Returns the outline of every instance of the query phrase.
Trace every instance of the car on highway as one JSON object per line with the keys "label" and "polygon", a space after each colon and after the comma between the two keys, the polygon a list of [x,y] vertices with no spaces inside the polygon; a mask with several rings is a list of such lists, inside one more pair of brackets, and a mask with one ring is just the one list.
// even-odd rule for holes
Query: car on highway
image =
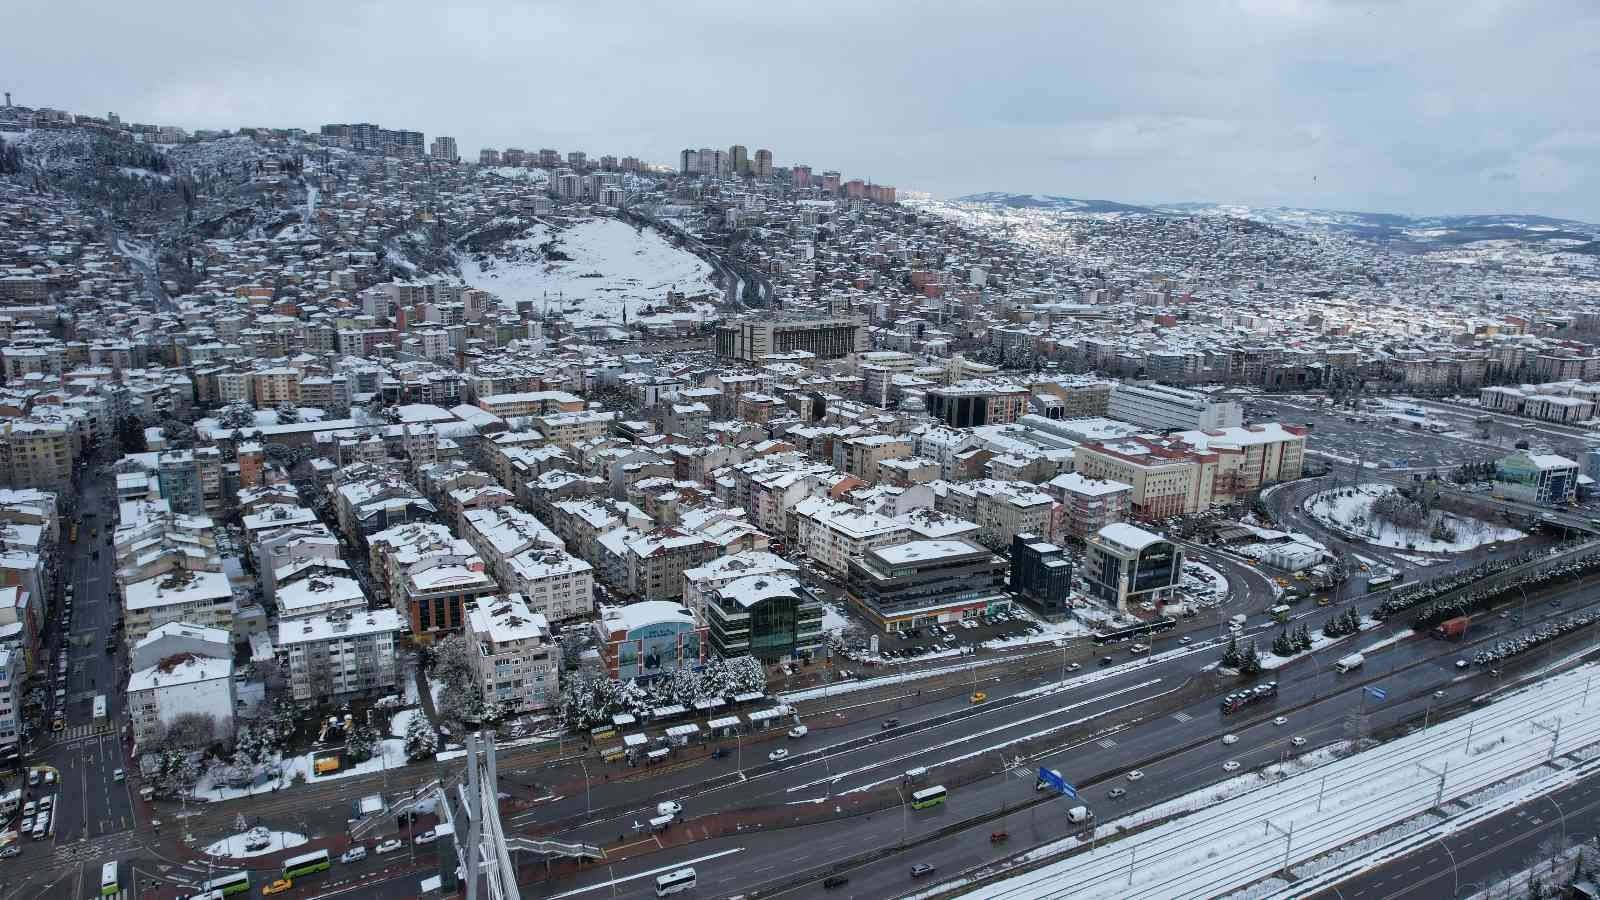
{"label": "car on highway", "polygon": [[1446,692],[1443,690],[1437,690],[1433,692],[1433,697],[1436,699],[1442,699],[1446,696]]}
{"label": "car on highway", "polygon": [[1108,656],[1103,656],[1100,660],[1100,665],[1103,666],[1111,665],[1113,661],[1112,657]]}
{"label": "car on highway", "polygon": [[788,730],[788,737],[796,739],[805,737],[808,733],[808,727],[802,724],[794,727]]}
{"label": "car on highway", "polygon": [[1119,787],[1110,789],[1107,794],[1107,799],[1118,799],[1126,795],[1127,792],[1125,788]]}
{"label": "car on highway", "polygon": [[888,730],[899,725],[899,721],[898,718],[889,718],[884,720],[880,724],[880,730]]}
{"label": "car on highway", "polygon": [[1468,661],[1464,659],[1459,659],[1455,661],[1455,667],[1459,670],[1467,669],[1470,665]]}
{"label": "car on highway", "polygon": [[1234,760],[1227,760],[1222,767],[1225,772],[1232,772],[1238,770],[1240,767],[1240,763]]}
{"label": "car on highway", "polygon": [[293,879],[279,878],[266,885],[262,889],[262,895],[268,895],[275,894],[290,890],[293,886]]}
{"label": "car on highway", "polygon": [[1291,739],[1291,744],[1297,747],[1304,746],[1308,742],[1306,738],[1301,736],[1296,736]]}
{"label": "car on highway", "polygon": [[1067,670],[1074,672],[1081,670],[1081,664],[1077,662],[1073,662],[1067,666]]}
{"label": "car on highway", "polygon": [[1274,726],[1282,726],[1287,724],[1287,718],[1283,716],[1277,716],[1273,721]]}
{"label": "car on highway", "polygon": [[777,761],[782,760],[788,757],[789,751],[783,748],[779,748],[769,752],[769,761]]}
{"label": "car on highway", "polygon": [[975,692],[970,696],[969,701],[972,704],[979,704],[984,702],[988,699],[986,693],[979,691],[980,692]]}
{"label": "car on highway", "polygon": [[123,782],[125,779],[125,771],[120,768],[114,770],[113,775],[114,781],[119,782]]}
{"label": "car on highway", "polygon": [[842,887],[849,882],[848,876],[842,875],[834,875],[826,878],[823,882],[824,889],[832,889]]}
{"label": "car on highway", "polygon": [[377,844],[373,851],[377,854],[385,854],[399,850],[403,845],[399,839],[388,839]]}
{"label": "car on highway", "polygon": [[1192,636],[1185,635],[1180,638],[1179,643],[1186,645],[1192,643]]}
{"label": "car on highway", "polygon": [[913,865],[910,869],[910,877],[917,878],[933,873],[935,869],[934,865],[923,863]]}
{"label": "car on highway", "polygon": [[1140,770],[1132,770],[1126,773],[1126,779],[1131,782],[1138,781],[1144,777],[1144,773]]}
{"label": "car on highway", "polygon": [[1231,745],[1236,743],[1240,740],[1237,735],[1229,733],[1224,735],[1222,738],[1222,743],[1226,745]]}

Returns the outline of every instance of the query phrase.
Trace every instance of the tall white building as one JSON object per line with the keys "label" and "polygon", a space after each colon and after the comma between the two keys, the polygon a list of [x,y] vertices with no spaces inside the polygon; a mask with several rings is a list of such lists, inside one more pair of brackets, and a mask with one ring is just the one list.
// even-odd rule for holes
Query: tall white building
{"label": "tall white building", "polygon": [[278,647],[288,656],[291,693],[297,704],[309,701],[324,702],[359,694],[376,696],[392,691],[397,685],[395,639],[401,628],[400,615],[393,608],[351,613],[347,611],[285,621],[279,626]]}
{"label": "tall white building", "polygon": [[430,155],[435,159],[452,162],[459,161],[459,154],[455,138],[446,136],[438,136],[431,142]]}
{"label": "tall white building", "polygon": [[1149,383],[1145,384],[1117,384],[1110,397],[1108,414],[1111,418],[1163,431],[1180,430],[1211,430],[1239,427],[1243,421],[1240,405],[1230,401],[1219,402],[1196,392]]}
{"label": "tall white building", "polygon": [[469,648],[476,649],[469,655],[486,702],[505,704],[517,713],[551,707],[559,701],[559,649],[553,644],[546,616],[531,610],[520,595],[479,597],[468,610],[466,635]]}

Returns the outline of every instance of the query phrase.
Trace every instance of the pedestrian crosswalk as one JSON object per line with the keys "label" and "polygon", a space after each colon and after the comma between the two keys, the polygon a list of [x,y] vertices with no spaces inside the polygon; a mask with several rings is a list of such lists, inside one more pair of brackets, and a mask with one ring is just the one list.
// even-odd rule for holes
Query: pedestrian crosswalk
{"label": "pedestrian crosswalk", "polygon": [[1117,745],[1116,741],[1108,737],[1097,742],[1099,746],[1107,750],[1114,749]]}
{"label": "pedestrian crosswalk", "polygon": [[1192,720],[1193,716],[1185,712],[1178,712],[1173,715],[1173,718],[1180,723],[1186,723]]}
{"label": "pedestrian crosswalk", "polygon": [[90,723],[84,724],[67,726],[62,731],[50,733],[55,743],[69,743],[94,738],[98,738],[112,734],[110,726],[104,723]]}

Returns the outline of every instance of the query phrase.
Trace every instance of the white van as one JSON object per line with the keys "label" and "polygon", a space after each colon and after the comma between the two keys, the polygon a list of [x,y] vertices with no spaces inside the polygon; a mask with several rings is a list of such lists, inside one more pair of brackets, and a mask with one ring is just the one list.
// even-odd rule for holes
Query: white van
{"label": "white van", "polygon": [[350,863],[363,860],[367,857],[367,849],[365,845],[358,845],[350,848],[339,857],[340,863]]}
{"label": "white van", "polygon": [[670,818],[674,818],[681,815],[683,807],[678,803],[674,801],[658,802],[657,809],[658,816],[662,816]]}

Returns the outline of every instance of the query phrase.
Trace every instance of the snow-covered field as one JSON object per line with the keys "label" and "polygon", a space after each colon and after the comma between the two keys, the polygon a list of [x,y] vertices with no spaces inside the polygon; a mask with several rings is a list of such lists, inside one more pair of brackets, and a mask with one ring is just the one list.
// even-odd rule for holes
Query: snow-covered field
{"label": "snow-covered field", "polygon": [[1439,553],[1461,553],[1489,543],[1517,540],[1527,536],[1523,531],[1436,510],[1430,514],[1430,523],[1443,523],[1456,533],[1453,541],[1431,537],[1429,528],[1409,529],[1375,518],[1371,512],[1374,501],[1393,490],[1389,485],[1363,484],[1352,488],[1343,488],[1317,493],[1306,500],[1306,511],[1323,524],[1360,537],[1377,545],[1395,549]]}
{"label": "snow-covered field", "polygon": [[[270,831],[263,829],[253,829],[248,832],[236,834],[207,846],[203,851],[212,856],[232,858],[246,858],[264,855],[299,846],[307,843],[307,839],[303,834],[281,831]],[[256,837],[257,849],[249,849],[252,837]],[[265,846],[259,846],[261,841],[266,841]]]}
{"label": "snow-covered field", "polygon": [[[538,309],[547,301],[551,311],[566,311],[574,324],[622,324],[624,307],[628,322],[652,321],[652,316],[640,313],[643,305],[663,306],[669,289],[691,296],[720,292],[712,280],[713,269],[696,255],[674,247],[652,229],[638,229],[614,218],[583,219],[571,225],[538,223],[490,254],[463,255],[460,265],[464,282],[489,291],[508,301],[533,300]],[[694,310],[677,315],[713,316],[715,306],[697,303]],[[551,259],[547,249],[569,257]]]}
{"label": "snow-covered field", "polygon": [[[1585,666],[1510,693],[1492,705],[1354,755],[1277,780],[1262,779],[1259,788],[1215,803],[1216,785],[1191,793],[1196,812],[1117,841],[1119,831],[1141,820],[1140,814],[1098,825],[1099,846],[1017,876],[973,889],[964,896],[987,898],[1148,898],[1216,896],[1268,878],[1283,865],[1286,849],[1293,869],[1435,808],[1437,798],[1448,808],[1454,799],[1470,796],[1528,769],[1541,769],[1553,748],[1558,757],[1600,740],[1600,704],[1586,705],[1586,683],[1600,667]],[[1547,768],[1550,777],[1503,794],[1495,803],[1503,805],[1583,775],[1572,769]],[[1373,845],[1357,865],[1378,865],[1384,858]],[[961,881],[930,886],[924,897],[962,887]],[[1558,746],[1550,729],[1561,723]],[[1082,842],[1071,838],[1062,848]]]}

